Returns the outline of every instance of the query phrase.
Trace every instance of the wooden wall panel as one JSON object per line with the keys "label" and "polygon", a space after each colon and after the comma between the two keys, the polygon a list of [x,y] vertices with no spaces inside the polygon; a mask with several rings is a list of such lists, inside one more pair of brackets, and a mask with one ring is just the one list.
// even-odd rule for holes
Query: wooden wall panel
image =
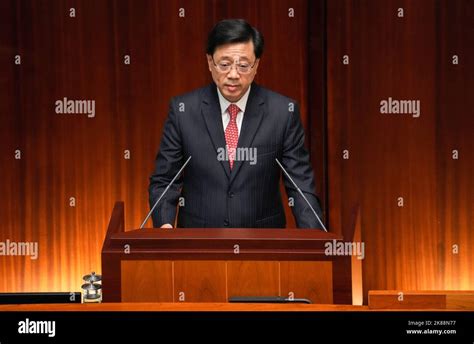
{"label": "wooden wall panel", "polygon": [[279,262],[269,261],[227,261],[228,297],[245,296],[267,296],[271,297],[280,295],[280,279]]}
{"label": "wooden wall panel", "polygon": [[316,190],[319,198],[324,217],[323,222],[327,225],[328,217],[327,172],[327,98],[326,76],[327,72],[326,67],[326,1],[324,0],[308,1],[309,24],[308,27],[308,110],[307,114],[308,130],[309,134],[307,137],[308,144],[310,151],[313,170],[315,174]]}
{"label": "wooden wall panel", "polygon": [[173,288],[173,262],[169,261],[149,261],[132,260],[128,261],[122,261],[121,268],[121,273],[122,279],[121,283],[122,289],[122,302],[173,302],[174,293]]}
{"label": "wooden wall panel", "polygon": [[258,296],[269,297],[306,298],[315,303],[329,304],[333,302],[332,262],[280,261],[152,261],[130,260],[132,261],[122,261],[121,270],[122,302],[225,302],[231,297],[254,297]]}
{"label": "wooden wall panel", "polygon": [[[204,85],[211,81],[204,56],[207,33],[218,20],[230,17],[244,17],[262,31],[267,42],[256,82],[296,99],[301,104],[303,124],[307,127],[308,117],[307,41],[308,5],[305,0],[258,1],[248,0],[236,2],[204,0],[138,1],[127,0],[81,1],[66,0],[46,1],[0,1],[0,175],[0,241],[39,241],[39,260],[20,257],[0,257],[0,291],[62,291],[79,290],[83,275],[92,271],[100,272],[100,251],[107,223],[115,200],[125,200],[126,228],[137,228],[148,210],[148,178],[153,168],[170,97]],[[96,100],[96,116],[55,114],[55,100],[64,98]],[[14,57],[21,54],[21,65],[14,65]],[[130,55],[131,65],[124,65],[124,55]],[[185,8],[185,18],[178,17],[179,8]],[[16,149],[21,150],[21,160],[14,159]],[[288,8],[294,8],[295,17],[288,17]],[[294,226],[294,220],[288,216],[288,226]],[[69,17],[72,6],[75,10],[75,18]],[[126,150],[130,151],[130,159],[123,158]],[[70,197],[74,197],[75,206],[70,206]]]}
{"label": "wooden wall panel", "polygon": [[[351,209],[360,205],[361,236],[366,250],[363,265],[363,283],[365,298],[369,289],[403,289],[418,290],[474,288],[474,278],[472,270],[474,239],[472,234],[474,197],[472,192],[473,158],[473,100],[468,94],[473,87],[473,46],[474,32],[469,27],[473,17],[474,7],[471,1],[336,1],[327,1],[328,141],[329,170],[328,187],[331,228],[344,234],[346,238],[351,239]],[[408,115],[380,113],[380,102],[389,98],[400,100],[420,100],[421,114],[418,119]],[[452,54],[460,54],[460,65],[452,65]],[[452,160],[452,149],[459,149],[460,159]],[[453,254],[452,244],[460,245],[458,254]],[[343,150],[349,150],[349,159],[343,159]],[[349,64],[343,64],[343,55],[348,55]],[[399,206],[399,197],[403,198],[403,207]],[[398,17],[400,7],[404,17]]]}
{"label": "wooden wall panel", "polygon": [[173,300],[176,302],[227,302],[226,270],[226,262],[222,261],[174,261],[174,284],[173,289],[175,294]]}
{"label": "wooden wall panel", "polygon": [[281,296],[285,297],[304,298],[309,299],[312,303],[329,304],[333,303],[333,287],[332,262],[288,262],[280,262],[281,288]]}
{"label": "wooden wall panel", "polygon": [[[471,93],[474,88],[474,32],[472,25],[474,18],[474,3],[468,1],[454,2],[443,0],[437,6],[437,33],[438,37],[437,58],[438,69],[436,74],[438,87],[436,95],[436,147],[438,152],[437,167],[437,184],[438,188],[437,209],[439,224],[438,230],[443,244],[438,249],[443,257],[439,266],[440,278],[446,289],[463,290],[474,289],[474,234],[473,230],[474,220],[474,100]],[[453,254],[453,245],[458,247],[459,254]],[[459,60],[459,64],[453,65],[454,54]],[[454,150],[458,152],[458,159],[452,159]]]}

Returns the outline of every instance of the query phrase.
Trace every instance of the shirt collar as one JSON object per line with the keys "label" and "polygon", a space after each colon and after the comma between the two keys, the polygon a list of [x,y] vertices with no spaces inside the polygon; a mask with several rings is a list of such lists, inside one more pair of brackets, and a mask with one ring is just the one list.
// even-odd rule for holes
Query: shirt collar
{"label": "shirt collar", "polygon": [[226,112],[230,104],[234,104],[237,105],[242,112],[245,113],[246,106],[248,99],[251,87],[251,84],[248,89],[245,93],[237,102],[233,103],[232,103],[225,98],[221,93],[218,87],[217,88],[218,96],[221,110],[221,114],[227,113]]}

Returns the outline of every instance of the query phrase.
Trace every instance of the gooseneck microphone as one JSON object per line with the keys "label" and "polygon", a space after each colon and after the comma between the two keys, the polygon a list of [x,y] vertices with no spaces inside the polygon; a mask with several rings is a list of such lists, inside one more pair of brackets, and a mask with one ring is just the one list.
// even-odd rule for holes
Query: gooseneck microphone
{"label": "gooseneck microphone", "polygon": [[168,190],[173,183],[178,177],[184,169],[186,165],[187,165],[191,158],[191,156],[189,156],[189,157],[177,173],[171,181],[167,186],[163,192],[154,204],[153,206],[147,215],[143,222],[139,228],[140,229],[142,229],[143,228],[150,217],[152,213],[158,204],[159,202]]}
{"label": "gooseneck microphone", "polygon": [[325,226],[318,215],[299,187],[296,184],[284,168],[277,158],[275,158],[276,161],[285,174],[289,179],[294,186],[306,202],[312,211],[319,222],[322,226],[325,232],[328,232]]}

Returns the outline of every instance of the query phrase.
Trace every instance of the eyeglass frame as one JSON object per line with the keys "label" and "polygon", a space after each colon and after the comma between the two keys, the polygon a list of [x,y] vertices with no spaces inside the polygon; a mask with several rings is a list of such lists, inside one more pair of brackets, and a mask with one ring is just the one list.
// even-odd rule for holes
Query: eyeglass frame
{"label": "eyeglass frame", "polygon": [[251,72],[258,60],[258,58],[256,58],[254,62],[247,72],[242,72],[239,70],[239,66],[237,66],[236,67],[237,63],[235,60],[230,66],[230,68],[228,71],[224,71],[220,70],[220,68],[216,63],[212,55],[211,57],[213,63],[218,72],[223,73],[230,73],[233,67],[235,66],[236,71],[240,74],[245,75],[247,75],[251,73]]}

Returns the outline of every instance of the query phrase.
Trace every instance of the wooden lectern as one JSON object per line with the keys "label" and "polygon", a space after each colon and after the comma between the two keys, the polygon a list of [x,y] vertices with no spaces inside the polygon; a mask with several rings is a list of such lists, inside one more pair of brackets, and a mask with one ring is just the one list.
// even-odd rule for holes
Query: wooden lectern
{"label": "wooden lectern", "polygon": [[324,254],[326,241],[341,240],[337,235],[312,229],[201,229],[138,229],[124,232],[124,202],[117,202],[114,207],[102,249],[102,286],[104,302],[227,302],[230,297],[246,296],[251,297],[282,297],[299,299],[304,298],[316,303],[333,303],[333,258]]}

